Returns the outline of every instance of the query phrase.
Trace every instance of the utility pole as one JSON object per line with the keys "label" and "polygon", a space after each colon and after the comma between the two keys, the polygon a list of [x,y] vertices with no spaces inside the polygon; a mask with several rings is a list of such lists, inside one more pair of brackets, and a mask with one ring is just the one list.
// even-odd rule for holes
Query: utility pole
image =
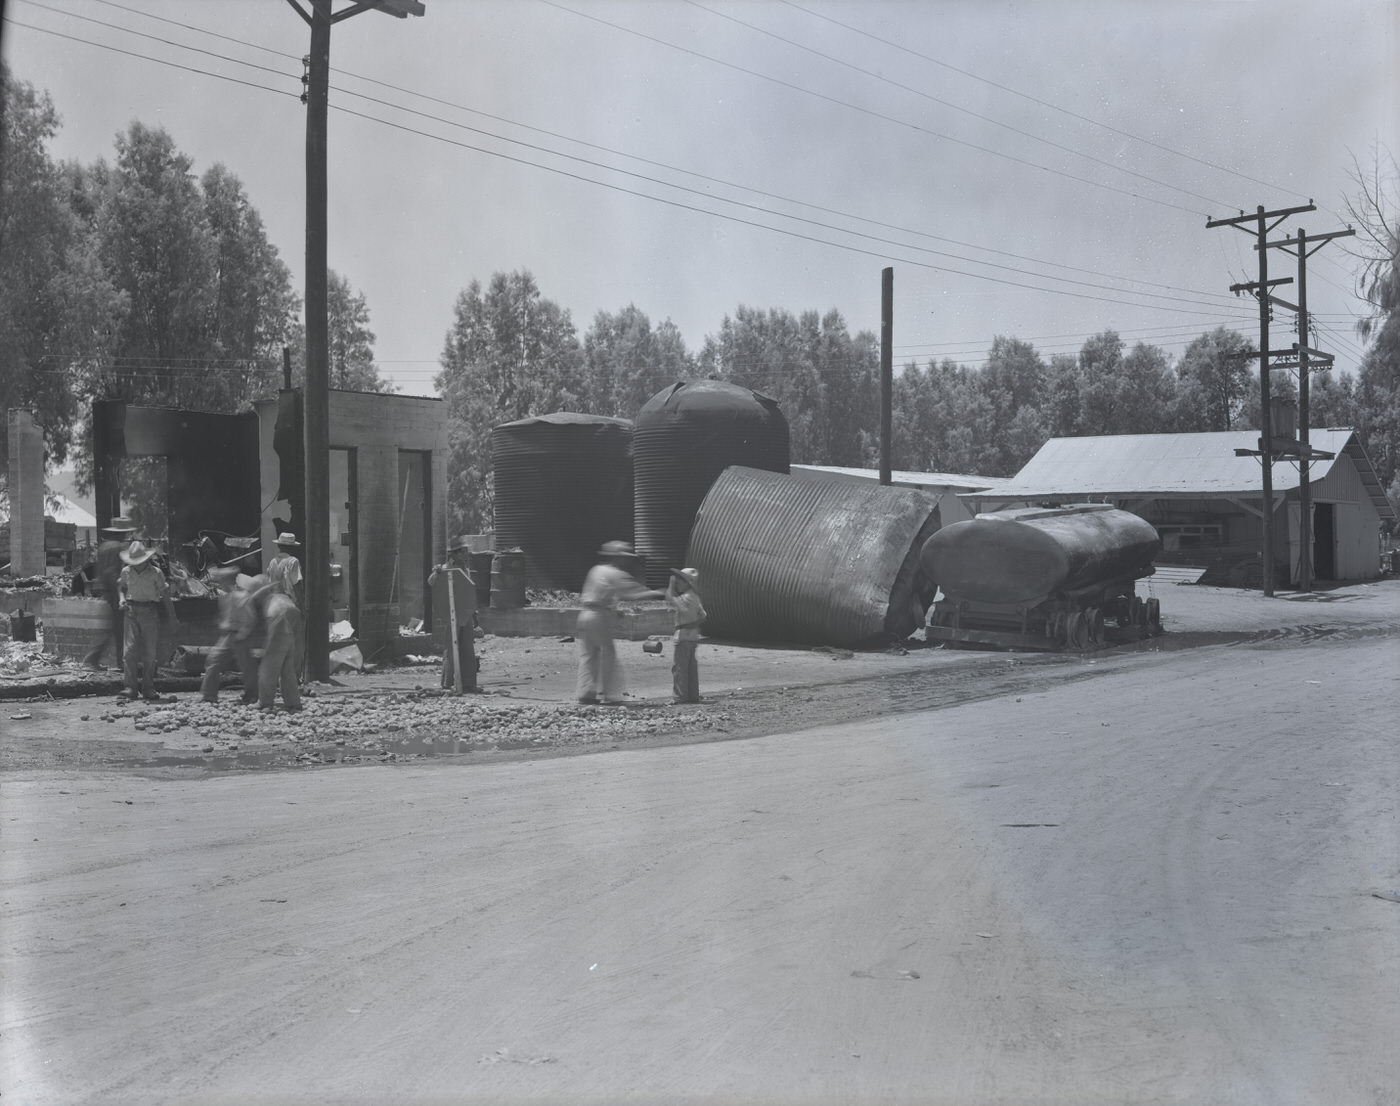
{"label": "utility pole", "polygon": [[1331,368],[1334,358],[1310,347],[1309,324],[1307,301],[1307,258],[1332,239],[1354,235],[1354,229],[1349,228],[1310,238],[1300,227],[1296,238],[1264,243],[1260,253],[1269,248],[1279,248],[1298,257],[1297,295],[1298,342],[1296,346],[1299,383],[1298,417],[1299,421],[1299,492],[1300,514],[1299,537],[1299,587],[1302,592],[1312,591],[1313,577],[1311,499],[1309,464],[1311,459],[1309,400],[1311,367],[1315,362],[1320,372]]}
{"label": "utility pole", "polygon": [[332,0],[304,0],[286,0],[311,28],[304,97],[307,108],[305,157],[306,213],[305,241],[306,247],[305,302],[306,357],[304,389],[303,455],[305,482],[303,525],[306,610],[307,675],[312,681],[328,681],[330,605],[328,351],[327,169],[329,58],[332,25],[367,10],[380,10],[399,18],[425,13],[419,0],[360,0],[335,13]]}
{"label": "utility pole", "polygon": [[[1274,506],[1272,480],[1273,455],[1269,353],[1269,330],[1271,299],[1269,292],[1271,284],[1291,283],[1291,278],[1270,282],[1267,272],[1267,251],[1265,247],[1268,232],[1290,215],[1316,210],[1311,202],[1307,205],[1267,212],[1261,204],[1253,217],[1242,213],[1238,217],[1207,221],[1207,229],[1223,226],[1235,226],[1255,235],[1259,261],[1259,278],[1257,284],[1243,284],[1231,286],[1232,292],[1253,291],[1259,300],[1259,345],[1258,354],[1260,365],[1262,484],[1262,592],[1267,598],[1274,595],[1273,526]],[[1246,223],[1256,224],[1252,231],[1246,229]]]}
{"label": "utility pole", "polygon": [[879,483],[883,486],[890,486],[892,482],[891,464],[892,448],[892,381],[893,267],[887,267],[882,270],[881,354],[880,367],[880,460]]}

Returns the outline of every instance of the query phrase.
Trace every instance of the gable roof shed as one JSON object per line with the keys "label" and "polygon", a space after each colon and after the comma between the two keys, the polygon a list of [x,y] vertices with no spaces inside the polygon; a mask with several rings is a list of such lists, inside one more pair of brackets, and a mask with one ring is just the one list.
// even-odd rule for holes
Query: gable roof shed
{"label": "gable roof shed", "polygon": [[[1257,430],[1216,432],[1055,438],[1048,440],[1016,476],[989,490],[962,494],[985,510],[1007,503],[1073,499],[1170,498],[1222,497],[1258,500],[1263,492],[1259,457],[1236,455],[1236,451],[1257,449]],[[1314,460],[1310,465],[1310,483],[1321,482],[1344,457],[1350,461],[1380,519],[1393,524],[1397,518],[1372,464],[1354,431],[1347,427],[1311,430],[1309,443],[1317,450],[1334,454],[1333,458]],[[1273,487],[1277,499],[1299,488],[1299,469],[1295,462],[1274,460]]]}

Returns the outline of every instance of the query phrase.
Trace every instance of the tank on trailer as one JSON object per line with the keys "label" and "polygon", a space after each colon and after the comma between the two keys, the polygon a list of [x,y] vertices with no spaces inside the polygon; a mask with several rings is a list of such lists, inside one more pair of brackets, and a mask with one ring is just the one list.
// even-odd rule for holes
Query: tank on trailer
{"label": "tank on trailer", "polygon": [[1050,508],[1030,508],[992,512],[943,528],[924,543],[919,556],[925,574],[937,584],[943,596],[932,612],[928,635],[939,640],[1036,649],[1082,649],[1116,639],[1139,637],[1160,631],[1160,610],[1155,598],[1145,603],[1135,595],[1134,581],[1153,572],[1152,562],[1162,545],[1155,529],[1137,515],[1102,504],[1079,504]]}

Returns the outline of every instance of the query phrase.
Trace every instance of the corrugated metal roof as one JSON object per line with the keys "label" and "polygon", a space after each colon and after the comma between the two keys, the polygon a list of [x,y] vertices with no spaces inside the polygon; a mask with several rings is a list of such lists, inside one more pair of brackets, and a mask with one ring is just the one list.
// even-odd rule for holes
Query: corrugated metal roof
{"label": "corrugated metal roof", "polygon": [[[1008,478],[992,477],[964,474],[919,472],[900,470],[891,470],[892,485],[899,486],[973,491],[997,488],[1007,482]],[[879,470],[853,467],[792,464],[790,468],[794,475],[825,473],[878,482]]]}
{"label": "corrugated metal roof", "polygon": [[[1234,455],[1236,449],[1257,449],[1259,435],[1257,429],[1221,432],[1057,438],[1049,440],[1015,477],[986,493],[985,499],[1000,501],[1062,497],[1118,497],[1148,495],[1260,495],[1261,473],[1259,457]],[[1345,453],[1355,463],[1382,518],[1394,518],[1394,512],[1379,489],[1374,470],[1350,428],[1312,429],[1309,443],[1316,449],[1337,455],[1331,460],[1317,460],[1310,465],[1310,480],[1323,479],[1340,456]],[[1299,484],[1298,465],[1280,460],[1273,465],[1273,486],[1276,493],[1296,490]]]}

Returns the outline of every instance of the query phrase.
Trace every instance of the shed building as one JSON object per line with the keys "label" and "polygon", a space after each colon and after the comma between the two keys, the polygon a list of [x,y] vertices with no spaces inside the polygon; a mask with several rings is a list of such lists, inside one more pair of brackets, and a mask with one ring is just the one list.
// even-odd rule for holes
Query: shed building
{"label": "shed building", "polygon": [[[1257,448],[1257,430],[1223,432],[1055,438],[1048,441],[1015,477],[995,488],[961,496],[975,512],[1017,506],[1092,501],[1110,503],[1138,514],[1157,529],[1164,545],[1159,561],[1205,565],[1215,581],[1256,585],[1263,579],[1259,564],[1264,509],[1260,458],[1235,453]],[[1367,580],[1379,574],[1381,532],[1396,523],[1396,514],[1356,433],[1347,427],[1310,431],[1311,447],[1334,456],[1310,462],[1314,575],[1318,580]],[[1300,526],[1299,467],[1295,461],[1275,460],[1272,467],[1275,581],[1284,587],[1299,581]]]}
{"label": "shed building", "polygon": [[[919,472],[900,470],[891,470],[891,486],[915,489],[937,497],[942,526],[973,518],[973,509],[957,497],[973,492],[992,491],[1007,482],[1007,478],[989,477],[965,474]],[[802,478],[852,481],[879,484],[879,469],[851,467],[794,464],[790,466],[791,475]]]}

